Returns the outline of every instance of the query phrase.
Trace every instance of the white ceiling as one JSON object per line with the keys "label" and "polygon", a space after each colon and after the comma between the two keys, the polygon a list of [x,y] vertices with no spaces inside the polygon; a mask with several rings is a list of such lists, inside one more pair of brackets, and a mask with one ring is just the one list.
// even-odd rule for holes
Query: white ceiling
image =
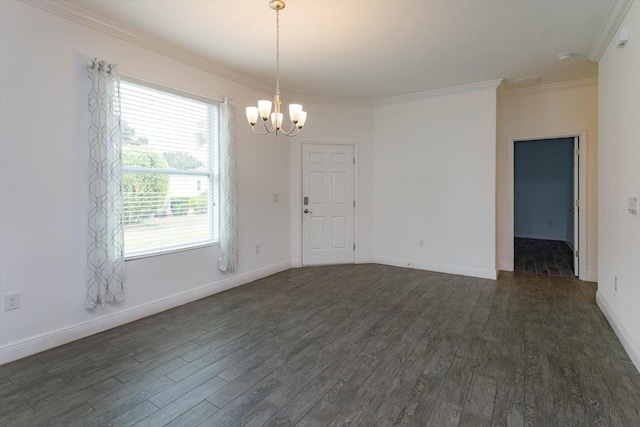
{"label": "white ceiling", "polygon": [[[287,7],[280,13],[281,29],[281,88],[284,96],[296,95],[347,98],[377,99],[502,78],[506,79],[507,88],[514,87],[512,80],[541,75],[541,84],[555,83],[597,76],[597,64],[585,59],[606,19],[613,0],[294,0],[287,0]],[[264,0],[68,0],[72,5],[122,28],[150,36],[196,55],[241,81],[252,81],[259,87],[275,87],[275,14]],[[555,56],[564,52],[576,53],[574,58],[560,63]]]}

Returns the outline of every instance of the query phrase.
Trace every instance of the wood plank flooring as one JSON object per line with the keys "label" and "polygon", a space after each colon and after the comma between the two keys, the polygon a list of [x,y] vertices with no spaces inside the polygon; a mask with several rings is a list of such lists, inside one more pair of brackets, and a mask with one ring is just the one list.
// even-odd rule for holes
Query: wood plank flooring
{"label": "wood plank flooring", "polygon": [[547,276],[560,276],[568,278],[575,278],[574,265],[574,253],[570,246],[565,242],[561,241],[534,239],[514,238],[514,270],[521,272],[529,272]]}
{"label": "wood plank flooring", "polygon": [[372,425],[433,426],[640,426],[640,376],[595,303],[596,285],[565,278],[522,273],[503,273],[494,281],[370,264],[294,269],[0,367],[0,426],[102,426],[279,426]]}

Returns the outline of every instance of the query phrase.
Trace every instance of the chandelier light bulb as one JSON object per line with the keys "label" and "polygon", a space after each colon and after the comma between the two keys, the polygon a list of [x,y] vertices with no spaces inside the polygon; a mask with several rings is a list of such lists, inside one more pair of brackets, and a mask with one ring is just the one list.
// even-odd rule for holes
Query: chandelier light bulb
{"label": "chandelier light bulb", "polygon": [[[271,119],[272,125],[274,125],[276,129],[280,129],[282,124],[283,118],[283,113],[271,113]],[[276,115],[277,117],[277,123],[276,120]]]}
{"label": "chandelier light bulb", "polygon": [[272,104],[272,102],[268,100],[261,100],[259,101],[258,102],[258,108],[260,116],[263,120],[267,120],[268,119],[271,112]]}
{"label": "chandelier light bulb", "polygon": [[306,121],[307,116],[307,112],[303,111],[300,111],[299,119],[298,120],[297,125],[298,129],[301,129],[304,125]]}
{"label": "chandelier light bulb", "polygon": [[246,114],[248,122],[253,126],[257,123],[257,121],[259,113],[259,109],[256,107],[247,107],[246,110]]}
{"label": "chandelier light bulb", "polygon": [[300,113],[302,110],[302,105],[298,104],[290,104],[289,107],[289,112],[291,121],[295,124],[299,121]]}

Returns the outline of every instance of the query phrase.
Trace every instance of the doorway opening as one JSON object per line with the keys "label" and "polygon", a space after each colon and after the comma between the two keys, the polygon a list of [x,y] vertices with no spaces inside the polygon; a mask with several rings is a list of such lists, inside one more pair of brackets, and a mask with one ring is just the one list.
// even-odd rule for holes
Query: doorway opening
{"label": "doorway opening", "polygon": [[562,138],[514,141],[514,270],[542,275],[574,278],[579,275],[579,184],[579,137]]}

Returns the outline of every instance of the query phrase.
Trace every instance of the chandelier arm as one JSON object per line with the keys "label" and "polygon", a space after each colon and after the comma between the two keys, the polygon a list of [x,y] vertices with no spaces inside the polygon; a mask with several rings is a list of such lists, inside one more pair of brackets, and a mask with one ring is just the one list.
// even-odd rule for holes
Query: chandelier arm
{"label": "chandelier arm", "polygon": [[268,121],[263,120],[263,122],[264,128],[267,133],[274,133],[272,132],[276,131],[276,124],[274,123],[273,122],[271,127],[267,127],[266,122]]}
{"label": "chandelier arm", "polygon": [[266,131],[268,132],[262,132],[256,131],[255,127],[253,125],[251,128],[255,134],[263,136],[264,135],[266,135],[270,133],[270,132]]}
{"label": "chandelier arm", "polygon": [[294,132],[296,128],[297,130],[298,128],[296,124],[293,124],[293,128],[291,130],[287,131],[284,130],[282,126],[281,125],[280,131],[283,133],[288,135]]}
{"label": "chandelier arm", "polygon": [[259,135],[267,135],[274,132],[276,130],[275,128],[275,124],[270,127],[272,128],[268,128],[266,124],[266,121],[263,120],[263,127],[264,125],[265,132],[261,132],[256,130],[255,125],[250,127],[253,131],[255,133]]}
{"label": "chandelier arm", "polygon": [[300,127],[299,129],[296,125],[290,132],[282,132],[285,136],[289,137],[293,137],[297,136],[300,132]]}

